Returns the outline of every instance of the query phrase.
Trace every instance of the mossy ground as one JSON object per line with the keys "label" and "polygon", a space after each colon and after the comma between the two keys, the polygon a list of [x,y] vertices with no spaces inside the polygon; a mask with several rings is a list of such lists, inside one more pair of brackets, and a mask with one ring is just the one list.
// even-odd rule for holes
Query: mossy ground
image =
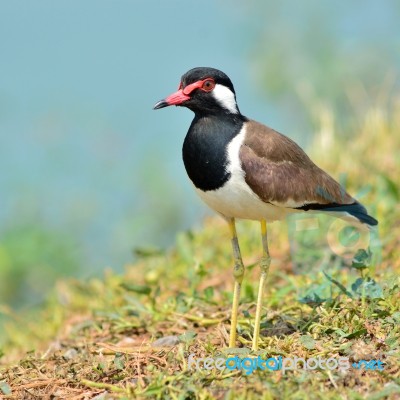
{"label": "mossy ground", "polygon": [[[352,262],[335,256],[323,236],[309,244],[305,253],[303,245],[289,241],[287,222],[270,225],[269,234],[272,263],[265,292],[260,347],[265,356],[330,357],[348,357],[352,362],[362,359],[380,359],[386,364],[383,371],[349,369],[345,372],[321,370],[309,371],[256,371],[248,376],[242,371],[195,371],[188,368],[188,357],[192,352],[197,357],[217,356],[227,346],[233,285],[231,252],[227,226],[220,218],[207,219],[199,229],[178,234],[173,250],[166,252],[141,249],[137,264],[128,266],[122,276],[107,270],[102,278],[60,281],[46,303],[38,310],[27,315],[16,315],[4,307],[1,311],[10,315],[5,328],[0,373],[0,393],[4,399],[89,399],[94,398],[225,399],[363,399],[399,398],[400,394],[400,217],[398,179],[400,172],[400,136],[399,109],[391,118],[378,110],[372,110],[360,127],[360,134],[350,140],[334,140],[329,134],[317,135],[313,159],[337,177],[342,170],[348,173],[347,188],[355,194],[363,182],[371,188],[363,193],[362,200],[379,220],[380,260],[362,272],[375,280],[383,292],[375,298],[347,295],[341,286],[349,290],[361,273],[350,266]],[[238,347],[251,348],[261,247],[258,223],[239,222],[238,231],[246,271],[241,300],[238,333]],[[298,301],[304,294],[321,287],[328,287],[329,299],[319,304]],[[309,260],[306,273],[300,273],[295,256],[302,251],[302,260]],[[151,345],[155,340],[171,336],[163,348]],[[333,280],[326,279],[325,270]],[[316,150],[325,148],[325,154]]]}

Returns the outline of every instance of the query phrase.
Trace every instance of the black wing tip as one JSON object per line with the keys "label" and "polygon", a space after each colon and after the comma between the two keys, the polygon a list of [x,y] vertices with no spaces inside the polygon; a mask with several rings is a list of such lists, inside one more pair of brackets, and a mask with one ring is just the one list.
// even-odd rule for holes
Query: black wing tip
{"label": "black wing tip", "polygon": [[359,221],[368,225],[372,227],[372,226],[376,226],[378,225],[378,221],[370,215],[361,213],[353,213],[352,216],[356,217]]}
{"label": "black wing tip", "polygon": [[295,208],[300,210],[309,211],[314,211],[346,213],[353,217],[357,219],[362,223],[372,227],[378,225],[378,221],[374,218],[368,214],[366,208],[362,204],[358,202],[353,202],[355,203],[345,205],[336,203],[324,204],[308,204],[301,207]]}

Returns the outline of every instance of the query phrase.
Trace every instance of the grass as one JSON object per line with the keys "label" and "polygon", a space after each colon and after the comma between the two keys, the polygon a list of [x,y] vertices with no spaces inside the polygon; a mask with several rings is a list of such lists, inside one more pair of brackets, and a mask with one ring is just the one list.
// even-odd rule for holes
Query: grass
{"label": "grass", "polygon": [[[107,270],[102,278],[93,278],[86,281],[61,280],[41,309],[31,313],[16,315],[4,305],[0,311],[8,317],[1,349],[0,390],[1,398],[118,399],[122,398],[165,399],[363,399],[400,398],[400,218],[398,178],[400,174],[400,158],[395,149],[400,149],[400,103],[395,104],[389,114],[378,108],[369,112],[360,124],[360,134],[350,140],[333,137],[331,124],[322,125],[311,152],[315,161],[338,178],[343,170],[347,172],[347,187],[361,199],[379,219],[379,237],[374,237],[372,261],[352,262],[357,246],[357,235],[341,256],[336,255],[326,237],[334,219],[318,219],[319,230],[311,232],[298,227],[310,222],[305,220],[270,225],[269,233],[272,261],[265,294],[260,343],[261,355],[265,358],[273,356],[322,357],[348,357],[352,363],[364,359],[380,359],[386,364],[383,371],[359,369],[274,372],[258,370],[251,374],[236,370],[196,371],[188,368],[188,357],[218,357],[227,346],[233,283],[231,252],[227,226],[218,218],[207,219],[201,228],[178,234],[174,248],[166,252],[155,249],[137,249],[138,263],[127,266],[123,276]],[[246,271],[240,308],[238,346],[244,356],[251,346],[261,247],[258,223],[239,222],[238,230]],[[367,186],[362,191],[359,182]]]}

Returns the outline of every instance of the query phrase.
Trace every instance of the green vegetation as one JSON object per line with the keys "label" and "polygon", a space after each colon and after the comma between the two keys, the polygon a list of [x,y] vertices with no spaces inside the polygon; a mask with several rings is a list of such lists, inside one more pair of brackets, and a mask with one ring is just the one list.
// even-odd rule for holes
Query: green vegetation
{"label": "green vegetation", "polygon": [[[14,226],[6,228],[1,236],[0,245],[0,301],[17,308],[30,303],[34,303],[42,300],[44,294],[57,278],[74,274],[78,270],[79,265],[75,243],[67,234],[47,228],[39,222],[27,224],[16,222]],[[0,323],[2,318],[0,313]]]}
{"label": "green vegetation", "polygon": [[[320,370],[281,372],[257,371],[250,375],[237,371],[190,371],[186,366],[191,352],[197,357],[217,356],[227,345],[233,281],[231,276],[232,260],[227,226],[220,218],[208,219],[199,230],[178,234],[173,250],[166,252],[148,249],[138,249],[138,263],[127,267],[123,276],[106,271],[104,277],[83,281],[62,279],[41,309],[27,315],[16,315],[4,309],[8,316],[5,331],[6,339],[1,346],[0,392],[4,398],[44,398],[52,394],[54,398],[95,398],[224,399],[288,399],[372,399],[397,398],[400,394],[400,280],[400,194],[398,183],[400,172],[400,134],[400,102],[394,102],[388,107],[371,109],[359,124],[359,134],[349,139],[333,137],[333,116],[322,114],[319,132],[311,151],[314,160],[338,178],[342,172],[347,172],[347,188],[361,199],[379,220],[379,245],[371,246],[372,254],[367,249],[338,257],[328,245],[325,235],[290,233],[290,223],[270,224],[269,235],[272,262],[266,290],[260,347],[267,356],[327,357],[349,357],[353,363],[363,359],[380,359],[386,364],[383,372],[351,369],[346,372]],[[246,271],[240,309],[238,346],[250,349],[259,271],[257,263],[261,254],[259,227],[256,223],[240,222],[238,230]],[[162,348],[150,345],[163,337]]]}

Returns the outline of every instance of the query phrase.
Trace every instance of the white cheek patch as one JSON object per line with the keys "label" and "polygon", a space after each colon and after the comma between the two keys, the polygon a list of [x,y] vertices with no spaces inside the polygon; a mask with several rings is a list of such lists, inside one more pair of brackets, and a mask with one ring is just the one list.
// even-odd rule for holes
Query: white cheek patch
{"label": "white cheek patch", "polygon": [[225,86],[218,84],[216,84],[216,85],[212,92],[213,97],[215,98],[220,105],[232,113],[237,114],[238,110],[234,94],[230,89]]}

